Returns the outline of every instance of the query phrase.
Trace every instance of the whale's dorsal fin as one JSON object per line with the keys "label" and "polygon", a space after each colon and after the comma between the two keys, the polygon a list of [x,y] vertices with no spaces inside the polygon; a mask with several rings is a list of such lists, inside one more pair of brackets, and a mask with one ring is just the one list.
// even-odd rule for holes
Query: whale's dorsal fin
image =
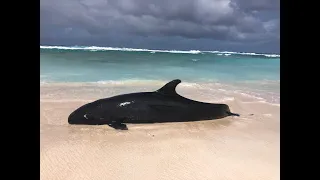
{"label": "whale's dorsal fin", "polygon": [[181,80],[180,79],[177,79],[173,80],[164,85],[163,87],[156,91],[156,92],[167,95],[178,95],[176,91],[176,89],[177,85],[181,83]]}

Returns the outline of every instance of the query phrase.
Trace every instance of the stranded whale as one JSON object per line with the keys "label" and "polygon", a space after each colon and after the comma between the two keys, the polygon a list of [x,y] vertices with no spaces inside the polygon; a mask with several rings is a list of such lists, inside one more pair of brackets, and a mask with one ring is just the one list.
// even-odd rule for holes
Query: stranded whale
{"label": "stranded whale", "polygon": [[237,114],[231,113],[228,105],[224,104],[218,104],[201,102],[188,99],[176,93],[176,86],[182,81],[178,79],[172,81],[171,81],[158,90],[153,92],[144,92],[125,94],[97,100],[93,102],[83,105],[70,114],[68,118],[68,123],[71,124],[98,125],[108,124],[112,128],[126,130],[127,128],[126,123],[153,123],[176,122],[196,121],[205,120],[210,120],[223,118],[229,116],[240,116]]}

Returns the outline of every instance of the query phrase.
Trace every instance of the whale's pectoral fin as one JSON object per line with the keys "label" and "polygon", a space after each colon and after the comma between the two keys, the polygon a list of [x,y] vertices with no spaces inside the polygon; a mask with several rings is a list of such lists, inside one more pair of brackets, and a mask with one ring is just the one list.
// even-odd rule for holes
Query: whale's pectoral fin
{"label": "whale's pectoral fin", "polygon": [[178,95],[176,91],[176,89],[177,85],[181,83],[181,80],[180,79],[176,79],[174,80],[173,80],[164,85],[164,86],[156,91],[156,92],[166,95],[174,96]]}
{"label": "whale's pectoral fin", "polygon": [[123,123],[122,124],[122,119],[119,119],[111,121],[108,125],[113,128],[119,130],[128,130],[127,125]]}

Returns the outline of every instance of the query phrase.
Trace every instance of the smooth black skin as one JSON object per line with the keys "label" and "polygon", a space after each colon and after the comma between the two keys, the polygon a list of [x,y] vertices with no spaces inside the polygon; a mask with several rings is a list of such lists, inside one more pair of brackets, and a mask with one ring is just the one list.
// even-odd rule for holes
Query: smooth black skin
{"label": "smooth black skin", "polygon": [[70,114],[68,118],[68,123],[71,124],[100,125],[107,124],[111,127],[118,129],[127,130],[127,126],[123,123],[153,123],[176,122],[196,121],[205,120],[210,120],[223,118],[229,116],[240,116],[237,114],[231,113],[227,104],[216,104],[200,102],[188,99],[177,94],[175,90],[177,85],[182,81],[177,79],[168,83],[159,90],[152,92],[145,92],[125,94],[98,100],[84,105]]}

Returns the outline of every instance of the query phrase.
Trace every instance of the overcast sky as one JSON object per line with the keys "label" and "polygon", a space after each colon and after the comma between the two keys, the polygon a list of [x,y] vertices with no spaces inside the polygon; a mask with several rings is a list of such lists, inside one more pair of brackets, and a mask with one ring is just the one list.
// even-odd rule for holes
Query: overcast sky
{"label": "overcast sky", "polygon": [[188,50],[192,49],[203,50],[223,50],[249,52],[272,53],[280,53],[280,0],[41,0],[40,11],[40,41],[41,45],[86,45],[140,48],[157,49],[167,49]]}

